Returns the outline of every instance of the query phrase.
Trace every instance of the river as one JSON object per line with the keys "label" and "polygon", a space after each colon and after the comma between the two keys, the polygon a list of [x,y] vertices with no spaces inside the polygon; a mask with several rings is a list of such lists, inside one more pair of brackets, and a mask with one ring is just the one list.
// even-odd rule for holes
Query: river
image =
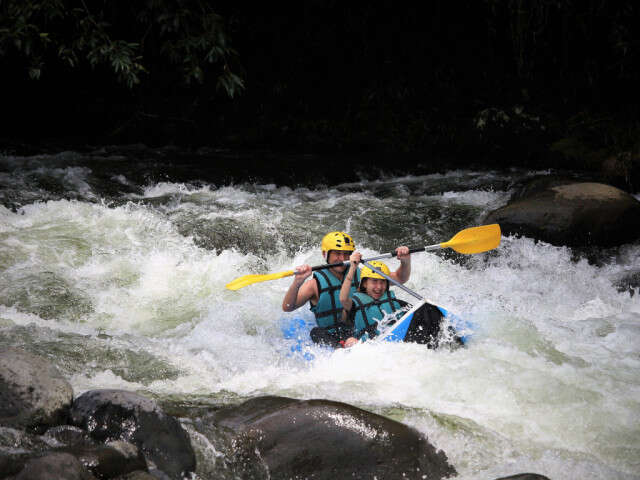
{"label": "river", "polygon": [[[0,343],[45,355],[68,377],[76,395],[93,388],[121,388],[141,392],[168,404],[228,404],[265,394],[343,401],[393,418],[416,428],[447,454],[462,479],[487,479],[528,471],[559,479],[640,479],[640,295],[616,287],[627,272],[640,270],[640,242],[600,252],[594,262],[568,248],[539,243],[527,238],[504,237],[498,250],[468,257],[448,251],[415,254],[407,286],[475,325],[471,340],[465,348],[431,350],[415,344],[366,344],[331,354],[318,350],[312,363],[291,353],[279,330],[282,320],[294,316],[310,318],[309,307],[284,315],[280,305],[291,278],[255,284],[232,292],[224,284],[243,274],[279,272],[303,263],[323,264],[318,241],[330,230],[347,230],[365,256],[386,253],[398,245],[419,246],[446,241],[462,228],[479,225],[487,212],[505,204],[517,183],[542,172],[523,170],[454,170],[437,173],[396,175],[368,172],[363,181],[300,186],[214,178],[210,171],[163,168],[164,163],[102,149],[80,153],[71,151],[30,156],[0,155]],[[186,424],[201,460],[199,479],[211,478],[222,459],[214,441]],[[397,289],[397,296],[411,302],[409,294]]]}

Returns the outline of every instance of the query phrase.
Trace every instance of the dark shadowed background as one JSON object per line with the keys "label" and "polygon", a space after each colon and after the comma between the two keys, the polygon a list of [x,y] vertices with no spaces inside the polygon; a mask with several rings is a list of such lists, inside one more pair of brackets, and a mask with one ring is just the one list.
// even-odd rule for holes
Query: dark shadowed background
{"label": "dark shadowed background", "polygon": [[377,3],[325,1],[259,3],[244,1],[158,0],[142,2],[65,0],[56,2],[15,0],[0,4],[0,53],[3,67],[1,97],[4,124],[0,138],[5,151],[52,149],[89,144],[143,144],[274,152],[367,154],[383,167],[385,160],[375,160],[375,153],[397,153],[396,162],[411,164],[416,156],[428,155],[452,167],[479,162],[484,165],[582,168],[612,176],[612,182],[633,189],[640,153],[640,123],[638,115],[640,73],[639,6],[633,1],[470,0],[425,2],[419,6],[389,2]]}

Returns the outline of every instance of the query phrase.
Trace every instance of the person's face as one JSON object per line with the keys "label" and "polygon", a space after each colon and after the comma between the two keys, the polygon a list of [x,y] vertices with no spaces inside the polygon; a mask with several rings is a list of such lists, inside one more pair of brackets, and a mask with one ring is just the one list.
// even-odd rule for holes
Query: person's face
{"label": "person's face", "polygon": [[[350,251],[345,251],[329,250],[327,257],[327,263],[336,263],[340,262],[349,261],[349,258],[352,252]],[[332,269],[339,272],[344,272],[349,265],[342,265],[344,266],[333,267]]]}
{"label": "person's face", "polygon": [[376,300],[380,298],[385,292],[387,288],[387,281],[384,279],[370,278],[366,278],[364,285],[365,293],[370,296]]}

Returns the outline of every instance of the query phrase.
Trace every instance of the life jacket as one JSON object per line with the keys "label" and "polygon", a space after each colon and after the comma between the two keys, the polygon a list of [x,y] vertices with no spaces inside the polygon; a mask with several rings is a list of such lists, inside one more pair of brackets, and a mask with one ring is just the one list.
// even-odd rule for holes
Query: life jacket
{"label": "life jacket", "polygon": [[[313,273],[314,278],[317,283],[318,291],[318,304],[312,305],[310,309],[315,315],[317,325],[332,330],[342,319],[342,314],[343,308],[339,298],[342,282],[333,273],[328,270],[318,270]],[[350,290],[350,296],[355,293],[360,282],[360,271],[356,270]],[[347,268],[345,275],[349,272]]]}
{"label": "life jacket", "polygon": [[355,338],[360,339],[366,334],[368,338],[372,338],[380,333],[377,329],[378,321],[383,319],[386,314],[391,314],[406,305],[406,302],[396,299],[394,292],[388,290],[377,300],[362,292],[357,292],[352,295],[352,299],[353,305],[351,311],[351,316],[353,317],[354,333]]}

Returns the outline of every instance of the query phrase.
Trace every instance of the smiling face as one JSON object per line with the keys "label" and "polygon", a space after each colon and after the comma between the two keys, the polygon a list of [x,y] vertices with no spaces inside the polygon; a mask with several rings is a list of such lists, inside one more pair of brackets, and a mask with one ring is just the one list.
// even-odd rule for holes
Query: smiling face
{"label": "smiling face", "polygon": [[385,279],[369,278],[364,279],[363,288],[365,293],[376,300],[380,298],[387,290],[387,280]]}

